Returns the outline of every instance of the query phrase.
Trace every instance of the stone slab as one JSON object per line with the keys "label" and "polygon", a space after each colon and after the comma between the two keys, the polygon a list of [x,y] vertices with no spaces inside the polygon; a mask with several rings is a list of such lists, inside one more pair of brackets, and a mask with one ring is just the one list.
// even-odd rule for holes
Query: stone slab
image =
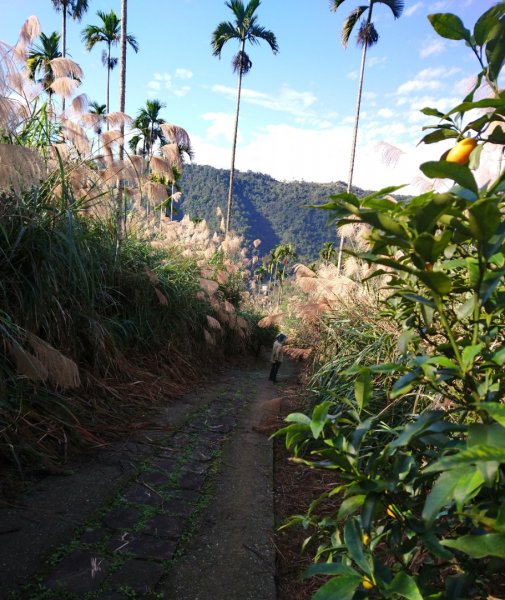
{"label": "stone slab", "polygon": [[125,562],[119,570],[111,575],[107,582],[110,585],[117,587],[127,586],[139,594],[146,594],[153,591],[164,573],[164,569],[159,563],[136,559],[132,559]]}
{"label": "stone slab", "polygon": [[149,535],[153,535],[162,539],[168,539],[177,540],[184,531],[186,527],[186,519],[181,517],[162,515],[158,515],[149,520],[144,528],[143,532]]}
{"label": "stone slab", "polygon": [[108,561],[89,551],[76,551],[66,557],[46,580],[44,584],[48,589],[55,590],[61,590],[71,594],[80,595],[97,591],[100,585],[107,575]]}

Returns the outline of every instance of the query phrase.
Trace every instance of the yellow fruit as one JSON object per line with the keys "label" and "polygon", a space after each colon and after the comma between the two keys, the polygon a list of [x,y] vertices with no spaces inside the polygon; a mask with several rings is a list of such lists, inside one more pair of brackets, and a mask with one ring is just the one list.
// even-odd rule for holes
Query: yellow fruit
{"label": "yellow fruit", "polygon": [[373,588],[374,586],[374,584],[368,577],[364,576],[362,582],[363,588],[369,590]]}
{"label": "yellow fruit", "polygon": [[370,536],[366,533],[364,533],[362,537],[362,541],[364,546],[368,545],[368,544],[370,540]]}
{"label": "yellow fruit", "polygon": [[477,141],[473,138],[465,138],[458,142],[448,153],[446,157],[446,161],[451,162],[455,162],[461,164],[465,164],[468,162],[470,154],[477,145]]}
{"label": "yellow fruit", "polygon": [[392,504],[391,504],[387,507],[386,514],[389,516],[394,519],[398,518],[397,517],[394,511],[394,508]]}

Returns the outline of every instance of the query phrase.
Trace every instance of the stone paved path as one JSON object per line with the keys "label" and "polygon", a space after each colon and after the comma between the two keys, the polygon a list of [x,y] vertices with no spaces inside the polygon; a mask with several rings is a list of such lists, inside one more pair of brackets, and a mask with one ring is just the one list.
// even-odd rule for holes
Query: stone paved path
{"label": "stone paved path", "polygon": [[[279,390],[266,381],[266,369],[230,372],[224,384],[214,387],[200,407],[192,404],[181,427],[173,434],[158,434],[154,445],[156,449],[133,470],[134,475],[122,482],[108,502],[77,527],[66,543],[48,553],[38,571],[27,585],[0,596],[9,600],[64,600],[78,598],[89,600],[167,599],[182,600],[216,600],[220,598],[263,600],[275,600],[274,554],[270,539],[273,529],[271,444],[266,437],[252,431],[251,426],[261,419],[261,408],[257,401],[270,400]],[[221,586],[231,586],[227,593]],[[186,586],[189,577],[192,585]]]}

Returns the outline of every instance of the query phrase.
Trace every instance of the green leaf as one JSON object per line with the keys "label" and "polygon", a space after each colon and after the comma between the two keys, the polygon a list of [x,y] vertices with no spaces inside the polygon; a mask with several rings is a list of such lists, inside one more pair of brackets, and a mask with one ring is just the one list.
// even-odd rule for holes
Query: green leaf
{"label": "green leaf", "polygon": [[295,423],[302,425],[306,425],[310,427],[311,421],[311,419],[306,415],[302,413],[290,413],[285,419],[286,422]]}
{"label": "green leaf", "polygon": [[454,490],[458,482],[467,471],[467,467],[460,467],[462,468],[444,472],[438,477],[426,499],[422,513],[422,517],[427,527],[431,527],[440,512],[440,509],[450,503],[453,499]]}
{"label": "green leaf", "polygon": [[475,102],[471,101],[466,101],[458,105],[450,111],[445,116],[456,113],[462,113],[467,112],[471,110],[487,108],[499,108],[503,106],[503,100],[495,98],[486,98]]}
{"label": "green leaf", "polygon": [[426,533],[420,537],[426,547],[433,555],[446,561],[451,559],[455,557],[450,551],[442,546],[441,545],[437,537],[432,533]]}
{"label": "green leaf", "polygon": [[419,143],[423,143],[428,144],[437,143],[444,140],[459,137],[459,133],[452,129],[441,128],[426,135],[421,139]]}
{"label": "green leaf", "polygon": [[469,226],[472,233],[479,241],[486,242],[495,234],[501,219],[501,214],[495,200],[489,199],[483,199],[473,204],[469,211]]}
{"label": "green leaf", "polygon": [[[475,423],[468,426],[468,433],[467,446],[470,447],[484,445],[505,448],[505,429],[501,423],[498,422],[494,423]],[[479,409],[487,412],[487,406],[493,407],[493,406],[505,408],[504,405],[497,403],[490,403],[484,402],[479,405]],[[493,410],[492,407],[488,414],[492,414]]]}
{"label": "green leaf", "polygon": [[447,295],[452,289],[452,279],[447,275],[439,271],[418,271],[416,274],[421,281],[430,289],[437,294],[441,296]]}
{"label": "green leaf", "polygon": [[474,27],[474,38],[477,45],[482,46],[485,44],[496,25],[499,19],[504,13],[503,6],[498,5],[492,7],[480,16]]}
{"label": "green leaf", "polygon": [[458,452],[452,455],[443,457],[422,471],[427,474],[454,468],[466,465],[467,466],[473,465],[478,462],[496,462],[501,463],[505,462],[505,449],[486,445],[478,445]]}
{"label": "green leaf", "polygon": [[413,577],[400,570],[396,575],[391,583],[386,588],[389,593],[397,594],[399,596],[408,600],[424,600]]}
{"label": "green leaf", "polygon": [[465,468],[465,472],[457,483],[454,489],[454,499],[459,507],[461,507],[475,496],[486,481],[484,475],[478,470],[472,471]]}
{"label": "green leaf", "polygon": [[429,178],[445,179],[445,178],[453,180],[464,188],[470,190],[477,196],[478,194],[478,187],[474,176],[468,167],[464,165],[452,162],[442,161],[431,161],[421,164],[420,167],[421,171]]}
{"label": "green leaf", "polygon": [[488,75],[491,80],[497,81],[505,60],[505,20],[500,20],[492,31],[493,39],[489,40],[486,46],[486,56],[488,63]]}
{"label": "green leaf", "polygon": [[366,368],[362,368],[358,376],[355,381],[354,390],[356,402],[361,410],[367,405],[372,395],[373,388],[372,385],[371,373],[370,369]]}
{"label": "green leaf", "polygon": [[364,503],[366,496],[364,495],[357,495],[348,498],[342,502],[337,517],[338,521],[345,519],[350,515],[357,511]]}
{"label": "green leaf", "polygon": [[421,378],[422,374],[420,370],[416,369],[407,373],[401,377],[396,381],[392,387],[390,394],[391,399],[394,399],[408,392],[413,388],[415,383]]}
{"label": "green leaf", "polygon": [[408,350],[409,344],[411,340],[415,337],[416,333],[413,329],[409,329],[401,333],[397,341],[397,345],[399,350],[401,354],[405,354]]}
{"label": "green leaf", "polygon": [[456,309],[456,315],[459,320],[465,320],[468,316],[472,315],[476,304],[476,299],[474,295],[468,299],[460,306]]}
{"label": "green leaf", "polygon": [[329,562],[331,563],[320,563],[314,564],[307,568],[303,575],[303,578],[306,578],[321,574],[328,575],[339,575],[346,574],[350,575],[355,574],[357,575],[356,571],[350,567],[339,563]]}
{"label": "green leaf", "polygon": [[419,233],[426,231],[431,232],[434,227],[441,216],[446,212],[448,208],[456,199],[452,193],[435,194],[431,201],[419,208],[415,214],[414,225]]}
{"label": "green leaf", "polygon": [[505,534],[499,533],[490,533],[482,535],[465,535],[453,540],[442,540],[441,543],[443,546],[458,550],[476,559],[492,556],[501,558],[505,558]]}
{"label": "green leaf", "polygon": [[471,345],[464,348],[462,352],[462,356],[463,370],[467,371],[472,367],[475,359],[477,357],[484,347],[484,344],[480,343],[482,344]]}
{"label": "green leaf", "polygon": [[316,405],[312,413],[312,419],[310,422],[310,428],[312,432],[314,438],[317,439],[321,433],[327,421],[328,411],[331,406],[333,406],[332,402],[327,401]]}
{"label": "green leaf", "polygon": [[438,109],[429,107],[425,107],[420,110],[420,112],[427,116],[431,116],[435,117],[440,118],[440,119],[444,117],[444,113],[440,112]]}
{"label": "green leaf", "polygon": [[[505,145],[505,133],[501,126],[496,126],[487,137],[488,142],[501,145]],[[484,147],[481,144],[480,148]]]}
{"label": "green leaf", "polygon": [[453,14],[449,13],[438,13],[434,14],[428,15],[428,19],[437,33],[439,35],[444,38],[454,40],[464,40],[470,43],[471,41],[471,36],[470,31],[465,28],[460,18]]}
{"label": "green leaf", "polygon": [[487,302],[494,292],[499,285],[503,283],[503,278],[505,274],[505,268],[494,271],[487,271],[484,277],[479,293],[479,297],[483,303]]}
{"label": "green leaf", "polygon": [[479,409],[485,411],[489,415],[502,426],[505,427],[505,405],[500,403],[484,402],[479,405]]}
{"label": "green leaf", "polygon": [[332,579],[320,588],[311,600],[352,600],[356,590],[362,581],[362,577],[358,573],[354,574],[344,574]]}
{"label": "green leaf", "polygon": [[433,300],[430,300],[429,298],[408,292],[402,292],[400,291],[398,295],[400,295],[408,300],[425,305],[431,308],[437,307]]}
{"label": "green leaf", "polygon": [[355,517],[347,521],[344,528],[344,539],[349,555],[356,563],[367,575],[371,575],[371,566],[365,555],[363,550],[362,531],[360,526]]}
{"label": "green leaf", "polygon": [[403,429],[397,439],[392,442],[389,446],[393,449],[408,445],[414,437],[416,437],[442,419],[444,415],[442,411],[428,411],[423,413],[412,422],[407,424]]}
{"label": "green leaf", "polygon": [[501,366],[505,363],[505,346],[503,346],[503,347],[496,351],[493,355],[491,359],[494,362],[498,365]]}

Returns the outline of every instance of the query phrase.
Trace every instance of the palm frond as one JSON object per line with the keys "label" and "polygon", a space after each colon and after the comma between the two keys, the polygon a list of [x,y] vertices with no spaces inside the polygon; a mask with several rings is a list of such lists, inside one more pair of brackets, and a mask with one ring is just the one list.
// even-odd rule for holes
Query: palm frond
{"label": "palm frond", "polygon": [[275,34],[271,31],[257,25],[253,25],[255,26],[249,28],[246,38],[249,41],[254,44],[259,44],[259,41],[262,40],[266,41],[269,45],[273,53],[276,54],[278,53],[279,49]]}
{"label": "palm frond", "polygon": [[335,11],[346,1],[344,0],[331,0],[330,3],[330,10]]}
{"label": "palm frond", "polygon": [[252,19],[255,12],[259,6],[260,4],[260,0],[250,0],[247,6],[245,7],[244,16],[245,19]]}
{"label": "palm frond", "polygon": [[372,0],[372,4],[379,3],[387,5],[391,10],[394,16],[397,20],[402,14],[404,9],[404,0]]}
{"label": "palm frond", "polygon": [[214,31],[212,35],[211,45],[213,49],[213,55],[216,56],[221,57],[221,53],[224,46],[229,40],[234,39],[241,39],[234,25],[230,22],[221,22]]}
{"label": "palm frond", "polygon": [[346,19],[343,26],[341,36],[342,46],[347,47],[350,37],[353,31],[356,24],[361,18],[365,11],[368,10],[368,6],[359,6],[350,13]]}

